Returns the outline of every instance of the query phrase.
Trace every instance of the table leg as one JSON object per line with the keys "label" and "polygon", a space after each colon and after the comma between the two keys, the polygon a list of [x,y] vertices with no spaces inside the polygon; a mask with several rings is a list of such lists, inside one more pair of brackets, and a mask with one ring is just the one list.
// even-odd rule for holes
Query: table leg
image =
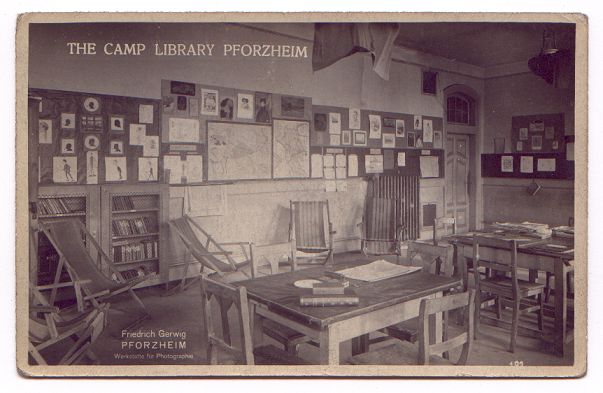
{"label": "table leg", "polygon": [[555,303],[555,321],[554,325],[555,337],[555,348],[563,357],[563,351],[566,338],[567,322],[567,295],[566,278],[567,270],[564,261],[558,258],[555,262],[554,272],[555,288],[555,293],[554,297]]}
{"label": "table leg", "polygon": [[369,351],[369,336],[370,335],[366,334],[360,336],[353,339],[352,340],[352,356],[358,355]]}
{"label": "table leg", "polygon": [[325,330],[321,331],[319,336],[320,346],[320,365],[339,365],[339,342],[334,339],[331,329],[328,326]]}

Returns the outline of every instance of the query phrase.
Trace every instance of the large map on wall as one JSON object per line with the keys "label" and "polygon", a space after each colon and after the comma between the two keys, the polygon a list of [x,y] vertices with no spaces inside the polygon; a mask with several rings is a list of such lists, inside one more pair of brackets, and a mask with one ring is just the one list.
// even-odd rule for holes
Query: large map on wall
{"label": "large map on wall", "polygon": [[208,180],[271,179],[271,160],[272,156],[271,145],[271,129],[269,125],[259,125],[215,122],[208,122]]}
{"label": "large map on wall", "polygon": [[310,155],[309,148],[309,123],[304,121],[274,120],[274,125],[273,148],[274,149],[273,168],[274,178],[305,178],[309,177],[309,159]]}

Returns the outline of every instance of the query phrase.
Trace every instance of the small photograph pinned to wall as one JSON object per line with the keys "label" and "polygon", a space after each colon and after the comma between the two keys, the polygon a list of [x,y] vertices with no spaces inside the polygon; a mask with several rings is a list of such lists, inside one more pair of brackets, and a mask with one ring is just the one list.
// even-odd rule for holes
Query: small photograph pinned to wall
{"label": "small photograph pinned to wall", "polygon": [[219,95],[217,90],[209,89],[201,89],[201,115],[212,116],[218,116],[219,113],[218,110]]}
{"label": "small photograph pinned to wall", "polygon": [[59,156],[57,157],[53,157],[53,183],[73,183],[77,182],[77,157],[73,156],[69,157],[63,157]]}
{"label": "small photograph pinned to wall", "polygon": [[73,138],[62,138],[61,141],[61,154],[75,154],[75,139]]}
{"label": "small photograph pinned to wall", "polygon": [[415,133],[413,132],[408,132],[407,135],[407,146],[410,147],[415,147]]}
{"label": "small photograph pinned to wall", "polygon": [[546,129],[545,128],[544,120],[533,120],[535,121],[531,121],[529,125],[529,131],[532,132],[542,132]]}
{"label": "small photograph pinned to wall", "polygon": [[127,181],[127,162],[126,157],[105,157],[105,180],[112,182]]}
{"label": "small photograph pinned to wall", "polygon": [[272,96],[270,93],[256,92],[255,95],[255,122],[262,123],[272,123]]}
{"label": "small photograph pinned to wall", "polygon": [[432,120],[425,119],[427,120],[423,120],[423,141],[427,143],[432,143],[433,141],[433,124]]}
{"label": "small photograph pinned to wall", "polygon": [[112,155],[122,155],[124,154],[123,145],[123,141],[119,140],[111,140],[110,143],[110,150],[109,154]]}
{"label": "small photograph pinned to wall", "polygon": [[221,100],[220,105],[220,117],[221,119],[232,120],[234,115],[234,99],[230,97],[225,97]]}
{"label": "small photograph pinned to wall", "polygon": [[99,115],[82,115],[80,118],[80,131],[84,133],[91,132],[103,132],[103,117]]}
{"label": "small photograph pinned to wall", "polygon": [[342,130],[341,137],[341,144],[344,145],[351,145],[352,143],[352,131],[348,130]]}
{"label": "small photograph pinned to wall", "polygon": [[323,132],[327,130],[327,114],[323,113],[315,113],[314,116],[314,131],[319,132]]}
{"label": "small photograph pinned to wall", "polygon": [[253,111],[254,107],[254,95],[252,94],[239,93],[237,101],[237,117],[241,119],[249,119],[254,120],[254,115]]}
{"label": "small photograph pinned to wall", "polygon": [[367,135],[366,131],[359,131],[355,130],[354,132],[353,130],[353,142],[354,146],[366,146],[367,144]]}
{"label": "small photograph pinned to wall", "polygon": [[162,104],[163,112],[166,113],[171,113],[174,111],[175,105],[175,100],[174,96],[163,96],[162,99]]}
{"label": "small photograph pinned to wall", "polygon": [[555,130],[554,126],[548,126],[550,127],[545,127],[545,131],[544,135],[546,140],[553,140],[555,136]]}
{"label": "small photograph pinned to wall", "polygon": [[39,127],[39,139],[38,137],[39,144],[52,144],[52,120],[48,119],[41,119],[38,121]]}
{"label": "small photograph pinned to wall", "polygon": [[130,124],[130,130],[129,141],[130,145],[134,145],[143,146],[144,139],[146,138],[146,124]]}
{"label": "small photograph pinned to wall", "polygon": [[146,136],[146,137],[143,142],[143,156],[148,157],[158,157],[159,155],[159,136]]}
{"label": "small photograph pinned to wall", "polygon": [[382,144],[383,148],[395,148],[395,134],[393,134],[383,133],[382,138]]}
{"label": "small photograph pinned to wall", "polygon": [[501,172],[513,173],[513,156],[501,156]]}
{"label": "small photograph pinned to wall", "polygon": [[138,181],[157,181],[157,167],[158,159],[154,157],[138,157]]}
{"label": "small photograph pinned to wall", "polygon": [[186,96],[177,96],[177,102],[176,104],[177,110],[182,111],[186,111],[187,109],[187,103],[188,101]]}
{"label": "small photograph pinned to wall", "polygon": [[341,132],[341,117],[340,113],[335,113],[331,112],[330,114],[329,112],[329,133],[332,134],[340,134]]}
{"label": "small photograph pinned to wall", "polygon": [[381,132],[382,128],[381,117],[380,115],[369,115],[369,130],[370,130],[369,134],[369,138],[373,139],[381,139]]}
{"label": "small photograph pinned to wall", "polygon": [[290,96],[281,96],[281,115],[283,116],[299,118],[304,118],[305,114],[305,105],[304,98],[300,97]]}
{"label": "small photograph pinned to wall", "polygon": [[93,114],[97,114],[100,110],[100,101],[98,98],[94,97],[86,97],[83,102],[83,106],[86,112]]}
{"label": "small photograph pinned to wall", "polygon": [[61,128],[64,129],[75,129],[75,113],[61,113]]}
{"label": "small photograph pinned to wall", "polygon": [[405,122],[404,120],[396,119],[395,123],[395,127],[396,133],[395,132],[396,137],[404,137],[405,135]]}
{"label": "small photograph pinned to wall", "polygon": [[341,145],[341,135],[337,134],[331,134],[329,139],[330,143],[328,143],[332,146],[337,146]]}
{"label": "small photograph pinned to wall", "polygon": [[516,147],[516,151],[520,152],[523,151],[523,141],[517,141]]}
{"label": "small photograph pinned to wall", "polygon": [[194,117],[199,116],[199,100],[191,97],[190,99],[189,97],[189,116]]}
{"label": "small photograph pinned to wall", "polygon": [[151,124],[153,123],[154,115],[154,106],[152,105],[145,104],[141,104],[139,105],[138,116],[138,122],[141,123]]}
{"label": "small photograph pinned to wall", "polygon": [[395,126],[396,119],[385,117],[383,119],[383,127],[393,129]]}
{"label": "small photograph pinned to wall", "polygon": [[419,136],[417,136],[415,142],[415,147],[418,148],[423,148],[423,141],[421,137]]}
{"label": "small photograph pinned to wall", "polygon": [[86,154],[86,184],[98,184],[98,151],[87,151]]}
{"label": "small photograph pinned to wall", "polygon": [[84,140],[84,145],[86,149],[91,150],[97,150],[99,147],[100,141],[98,136],[96,135],[87,135]]}
{"label": "small photograph pinned to wall", "polygon": [[356,108],[350,108],[349,111],[349,128],[352,129],[360,129],[361,127],[361,113],[360,109]]}
{"label": "small photograph pinned to wall", "polygon": [[414,130],[421,130],[423,125],[422,115],[415,115],[413,120]]}
{"label": "small photograph pinned to wall", "polygon": [[524,127],[519,129],[519,140],[523,141],[528,140],[528,128],[527,128]]}
{"label": "small photograph pinned to wall", "polygon": [[531,139],[531,144],[532,150],[539,151],[537,150],[542,150],[542,135],[533,135]]}
{"label": "small photograph pinned to wall", "polygon": [[433,131],[433,148],[436,149],[442,149],[443,147],[443,138],[442,131]]}
{"label": "small photograph pinned to wall", "polygon": [[552,150],[558,150],[559,146],[559,145],[558,141],[552,141]]}
{"label": "small photograph pinned to wall", "polygon": [[111,132],[123,132],[125,128],[125,117],[123,116],[110,116],[110,128]]}

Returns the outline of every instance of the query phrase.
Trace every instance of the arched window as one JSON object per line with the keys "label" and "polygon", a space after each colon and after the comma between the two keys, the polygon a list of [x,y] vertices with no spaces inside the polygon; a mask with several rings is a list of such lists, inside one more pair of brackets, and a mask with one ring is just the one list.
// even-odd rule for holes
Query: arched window
{"label": "arched window", "polygon": [[447,121],[450,123],[454,123],[468,125],[475,125],[475,106],[472,98],[461,93],[456,93],[448,96],[446,109],[447,117]]}

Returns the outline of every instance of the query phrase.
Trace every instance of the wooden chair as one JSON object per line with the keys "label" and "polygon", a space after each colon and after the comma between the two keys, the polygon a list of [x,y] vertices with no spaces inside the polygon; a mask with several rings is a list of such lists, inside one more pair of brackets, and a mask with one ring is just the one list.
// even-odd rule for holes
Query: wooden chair
{"label": "wooden chair", "polygon": [[[278,365],[303,365],[308,363],[301,359],[293,356],[288,353],[270,345],[253,348],[249,306],[245,287],[234,287],[229,284],[213,280],[205,276],[201,276],[201,309],[204,323],[203,333],[207,343],[207,357],[208,363],[213,365],[220,364],[218,355],[220,349],[234,356],[236,361],[248,365],[265,365],[269,364]],[[232,342],[229,322],[227,313],[233,306],[236,308],[240,334],[239,347],[235,347]],[[218,304],[221,322],[221,335],[219,335],[211,310],[211,302],[212,296]]]}
{"label": "wooden chair", "polygon": [[366,199],[363,220],[359,225],[361,229],[361,250],[366,255],[388,255],[395,254],[398,258],[400,251],[400,234],[404,227],[395,221],[397,216],[395,212],[397,200],[378,197],[367,197]]}
{"label": "wooden chair", "polygon": [[[440,217],[434,219],[433,234],[433,244],[438,245],[440,241],[440,236],[438,236],[438,229],[442,228],[445,234],[456,234],[456,222],[455,218],[449,217]],[[451,232],[449,232],[449,228],[451,228]]]}
{"label": "wooden chair", "polygon": [[[431,299],[425,299],[421,301],[418,320],[419,328],[418,345],[399,341],[391,345],[359,355],[353,356],[350,361],[351,364],[360,365],[390,365],[413,364],[426,365],[430,364],[437,365],[465,365],[471,352],[473,331],[473,318],[475,302],[475,294],[474,290]],[[430,344],[430,334],[432,337],[434,332],[430,332],[430,318],[439,312],[446,315],[449,311],[467,308],[469,312],[465,312],[466,322],[461,333],[449,339],[447,318],[443,318],[443,339],[441,343]],[[458,360],[454,363],[449,360],[451,350],[462,345],[462,349]]]}
{"label": "wooden chair", "polygon": [[[421,266],[423,271],[437,275],[441,275],[452,278],[453,272],[454,247],[451,245],[438,246],[426,243],[416,242],[410,242],[408,245],[408,255],[406,263],[412,266]],[[413,343],[417,341],[419,334],[419,320],[416,318],[411,319],[386,328],[380,331],[388,336],[399,340],[408,341]],[[370,343],[375,343],[384,340],[381,338],[374,338]]]}
{"label": "wooden chair", "polygon": [[[71,316],[68,320],[60,315],[58,307],[51,306],[38,290],[32,285],[32,296],[30,301],[29,334],[29,353],[34,363],[40,365],[70,365],[80,362],[86,355],[92,362],[97,362],[97,357],[90,348],[99,336],[106,325],[106,318],[109,305],[103,304]],[[58,355],[62,355],[58,361],[48,361],[52,357],[56,358],[59,350],[64,351]],[[54,352],[44,356],[43,352],[48,352],[49,348],[54,348]],[[63,343],[71,341],[70,346]]]}
{"label": "wooden chair", "polygon": [[[254,260],[253,253],[253,242],[217,242],[214,238],[189,216],[185,215],[182,217],[169,221],[170,228],[177,234],[184,244],[187,250],[201,265],[201,274],[206,267],[223,280],[234,281],[232,274],[236,272],[242,273],[241,279],[254,278],[257,274],[257,267]],[[191,262],[189,257],[185,263],[185,269],[179,286],[171,290],[171,292],[177,289],[183,290],[192,284],[193,280],[187,284],[186,280]],[[234,253],[225,248],[235,246],[240,249],[240,254],[241,258],[235,260]],[[250,267],[250,273],[247,273],[243,268]]]}
{"label": "wooden chair", "polygon": [[333,236],[336,232],[333,229],[330,217],[328,200],[323,201],[290,201],[290,215],[289,236],[292,270],[297,270],[299,264],[318,264],[333,263]]}
{"label": "wooden chair", "polygon": [[[542,332],[543,324],[543,305],[544,285],[519,279],[517,269],[517,240],[506,240],[475,235],[473,241],[473,252],[474,274],[476,291],[475,326],[475,338],[477,339],[479,332],[480,315],[482,302],[480,297],[483,291],[496,297],[497,319],[501,321],[501,307],[511,307],[513,311],[511,325],[510,353],[515,351],[519,319],[520,315],[536,311],[538,312],[538,329]],[[486,247],[504,250],[508,258],[503,255],[492,261],[483,260],[480,255],[480,247]],[[486,268],[492,271],[491,275],[484,277],[480,274],[480,268]],[[529,299],[534,296],[537,300]]]}
{"label": "wooden chair", "polygon": [[[137,326],[144,320],[150,318],[150,314],[143,303],[133,290],[135,286],[155,276],[155,273],[146,274],[127,279],[115,268],[112,261],[102,249],[80,220],[74,218],[40,223],[40,228],[46,235],[59,255],[59,261],[53,284],[34,287],[39,290],[51,290],[49,304],[54,305],[57,290],[64,287],[73,286],[75,290],[78,311],[83,312],[88,302],[95,307],[99,307],[99,302],[107,302],[116,296],[127,292],[141,309],[141,315],[124,329],[128,330]],[[64,266],[71,279],[70,283],[60,282],[61,273]],[[96,260],[92,257],[96,250]]]}

